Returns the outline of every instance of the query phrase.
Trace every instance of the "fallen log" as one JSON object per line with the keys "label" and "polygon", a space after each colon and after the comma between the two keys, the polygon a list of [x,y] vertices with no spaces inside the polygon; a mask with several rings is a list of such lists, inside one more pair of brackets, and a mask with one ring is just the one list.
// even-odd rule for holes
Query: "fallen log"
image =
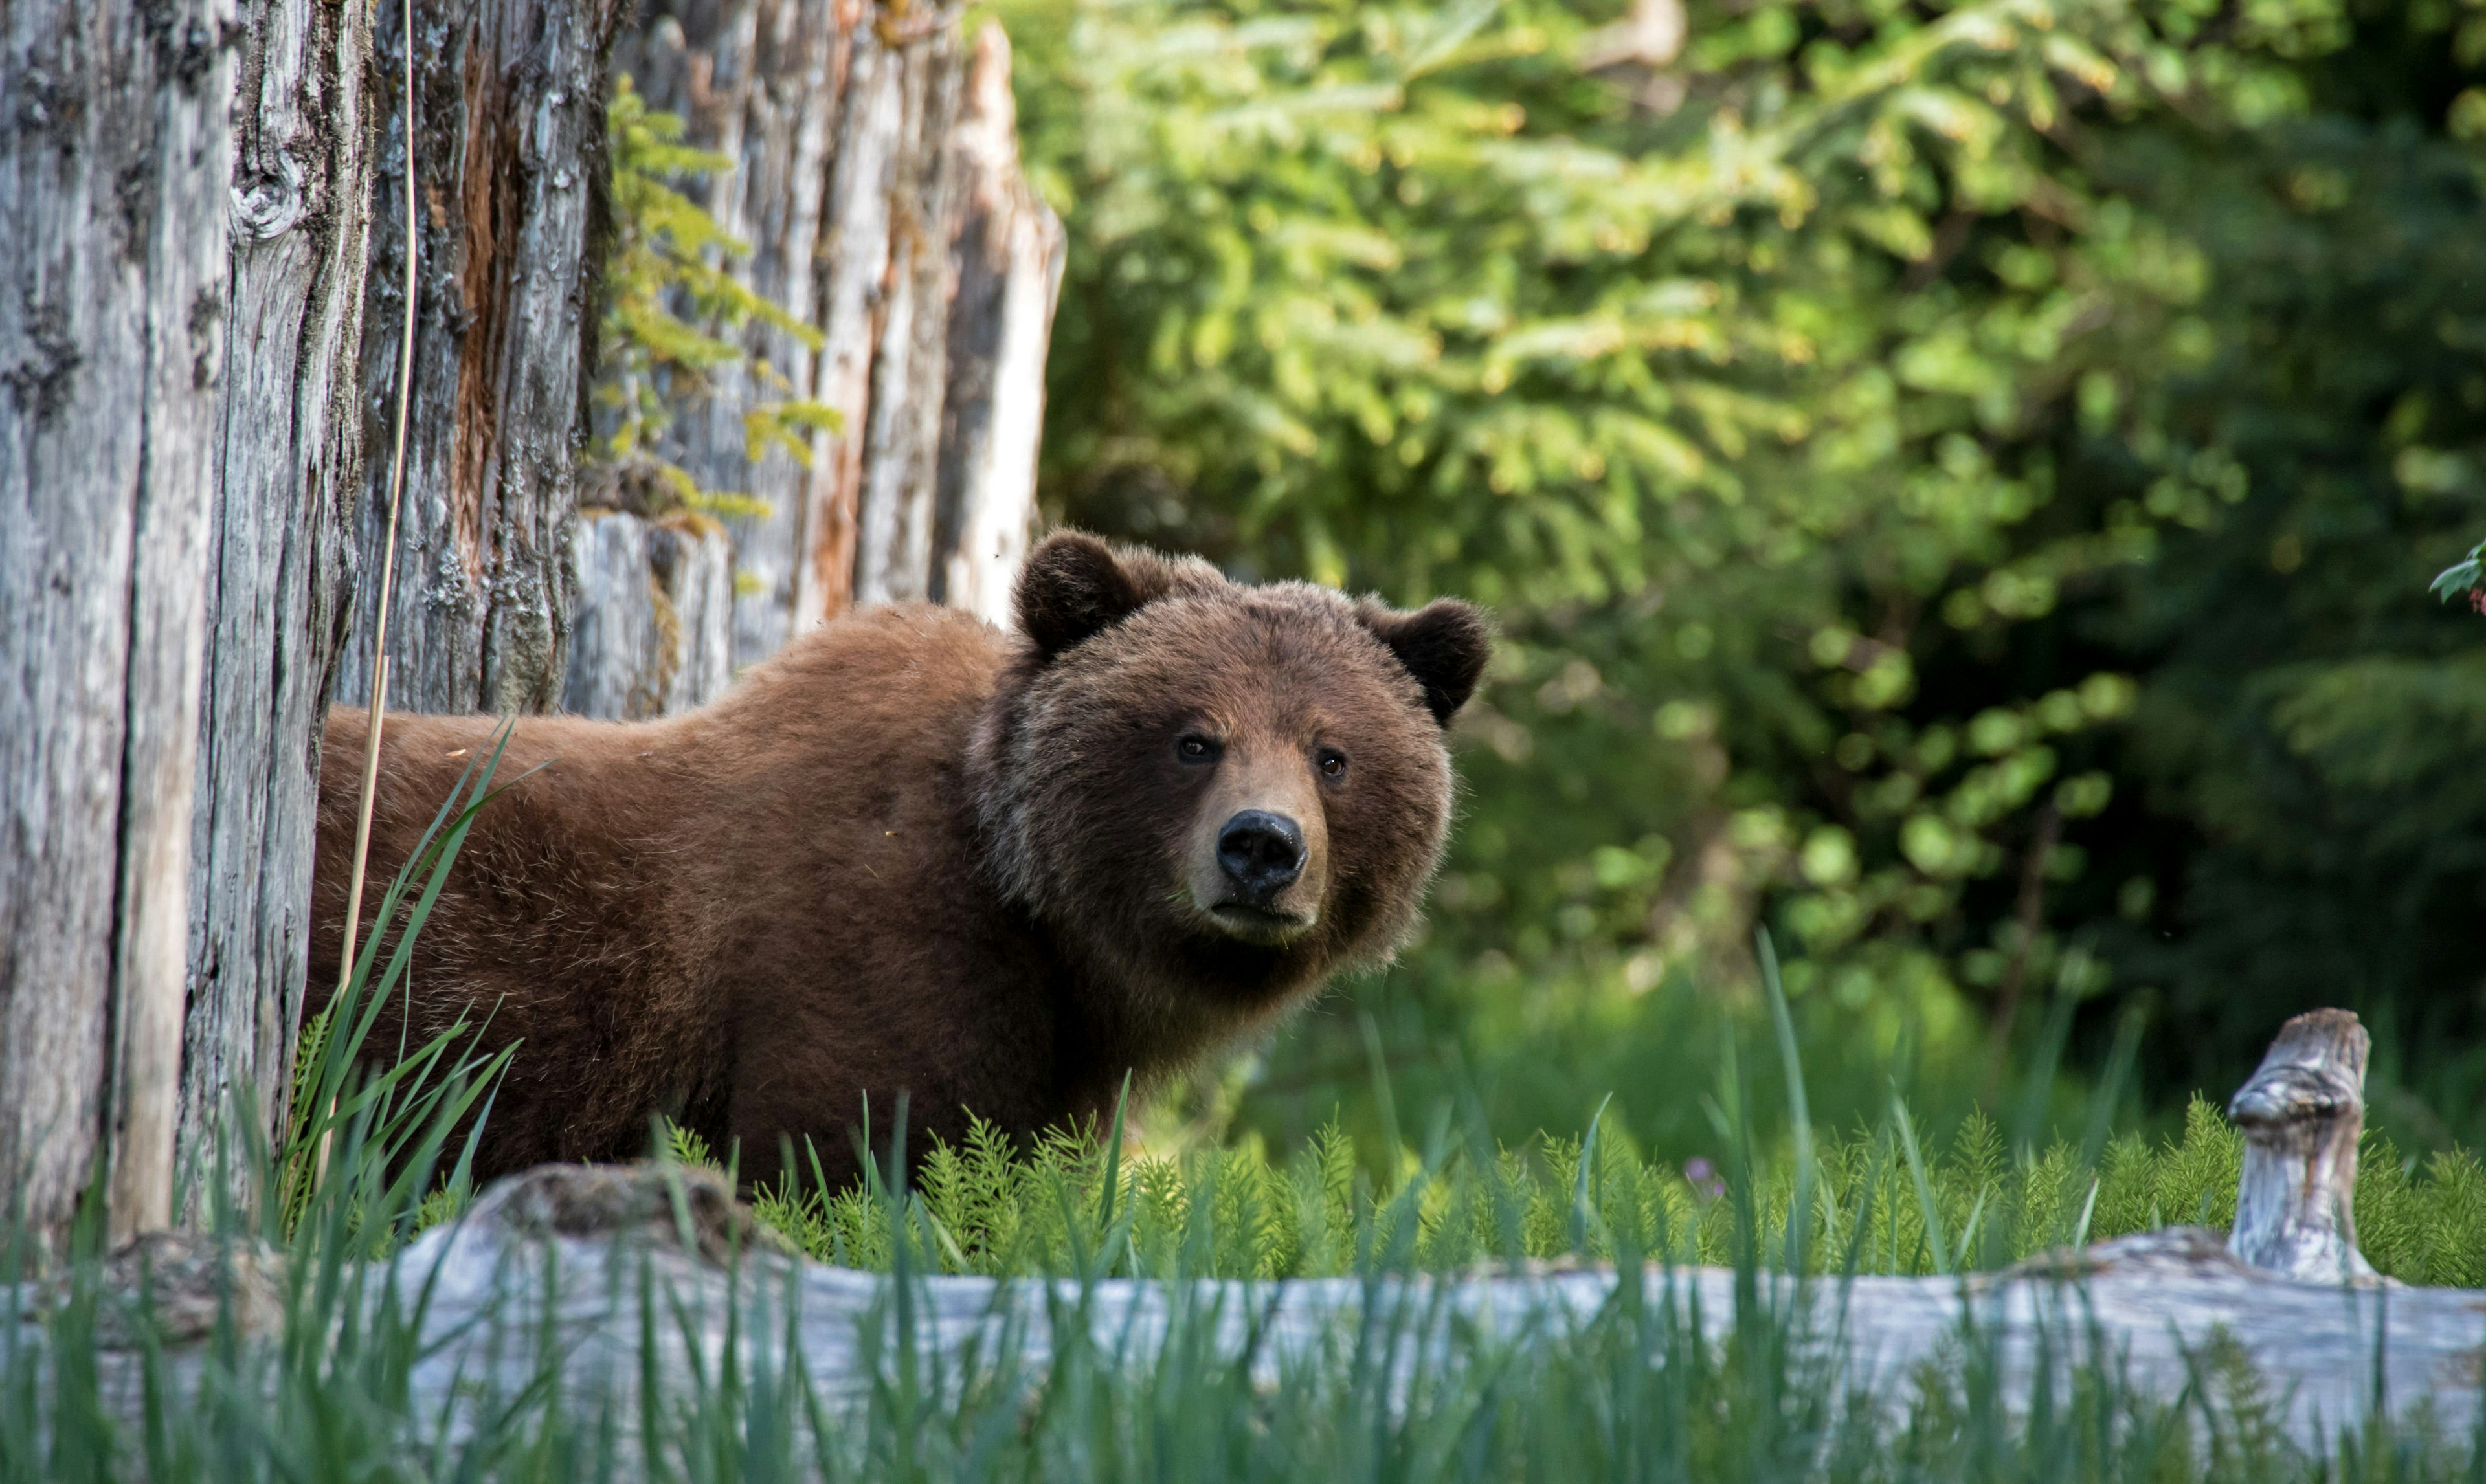
{"label": "fallen log", "polygon": [[[2080,1368],[2098,1363],[2138,1393],[2170,1399],[2197,1383],[2207,1356],[2242,1356],[2283,1409],[2284,1433],[2310,1450],[2379,1416],[2401,1420],[2421,1409],[2449,1437],[2476,1427],[2486,1292],[2307,1282],[2242,1263],[2202,1228],[2178,1228],[2098,1245],[2072,1262],[2040,1262],[1993,1276],[1809,1280],[1763,1274],[1739,1295],[1739,1275],[1725,1269],[1541,1272],[1492,1278],[1329,1278],[1272,1282],[1045,1281],[930,1276],[911,1281],[912,1338],[925,1366],[1008,1363],[1020,1376],[1040,1377],[1067,1346],[1084,1345],[1145,1376],[1172,1337],[1207,1332],[1218,1355],[1244,1357],[1263,1387],[1355,1341],[1374,1315],[1399,1338],[1395,1362],[1412,1378],[1461,1331],[1520,1342],[1574,1338],[1629,1304],[1671,1308],[1681,1330],[1722,1342],[1757,1303],[1817,1368],[1817,1384],[1900,1406],[1928,1367],[1957,1369],[1973,1355],[2022,1406],[2041,1384],[2061,1390]],[[426,1237],[397,1261],[399,1286],[429,1285],[439,1345],[416,1371],[417,1394],[444,1402],[457,1384],[515,1396],[534,1377],[533,1334],[570,1357],[565,1383],[587,1394],[632,1396],[644,1368],[641,1293],[659,1295],[655,1326],[670,1369],[698,1352],[712,1370],[734,1336],[763,1351],[793,1323],[809,1376],[832,1400],[860,1401],[896,1349],[891,1278],[781,1256],[750,1244],[735,1262],[716,1261],[732,1243],[710,1224],[687,1246],[674,1235],[659,1175],[540,1168],[495,1190],[465,1223]],[[633,1205],[580,1189],[612,1180],[639,1181],[649,1229],[622,1239],[597,1223],[572,1223],[549,1213]]]}
{"label": "fallen log", "polygon": [[[870,1274],[803,1260],[756,1221],[718,1175],[670,1167],[544,1167],[495,1184],[466,1215],[361,1273],[364,1301],[420,1337],[406,1393],[415,1418],[439,1419],[544,1386],[548,1356],[562,1392],[630,1412],[647,1379],[715,1375],[729,1356],[748,1372],[784,1374],[791,1354],[823,1404],[858,1403],[898,1365],[984,1385],[1033,1387],[1073,1352],[1146,1384],[1154,1367],[1206,1351],[1272,1388],[1314,1363],[1380,1359],[1398,1403],[1497,1346],[1560,1345],[1597,1335],[1718,1342],[1757,1323],[1775,1327],[1809,1383],[1895,1414],[1922,1386],[1980,1369],[2017,1411],[2040,1394],[2063,1395],[2084,1367],[2144,1398],[2193,1396],[2239,1360],[2255,1375],[2287,1439],[2317,1451],[2341,1433],[2417,1416],[2443,1436],[2468,1437],[2478,1424],[2486,1291],[2410,1287],[2377,1278],[2357,1253],[2346,1211],[2366,1039],[2353,1015],[2327,1010],[2290,1022],[2232,1106],[2251,1143],[2232,1234],[2181,1226],[2043,1255],[2000,1273],[1946,1278],[1808,1278],[1710,1268],[1536,1271],[1490,1277],[1395,1276],[1267,1282],[1026,1279]],[[137,1361],[106,1359],[107,1391],[137,1404]],[[216,1273],[187,1249],[158,1251],[154,1272]],[[267,1303],[234,1304],[267,1325]],[[192,1299],[175,1312],[214,1312]]]}

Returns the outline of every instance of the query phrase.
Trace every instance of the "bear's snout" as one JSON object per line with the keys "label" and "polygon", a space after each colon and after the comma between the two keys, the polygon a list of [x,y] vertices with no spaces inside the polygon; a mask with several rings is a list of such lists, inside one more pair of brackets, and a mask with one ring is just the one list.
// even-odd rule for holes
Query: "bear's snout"
{"label": "bear's snout", "polygon": [[1259,810],[1246,810],[1233,814],[1221,829],[1217,844],[1217,860],[1244,906],[1266,911],[1277,896],[1301,877],[1307,851],[1301,827],[1291,817]]}
{"label": "bear's snout", "polygon": [[1265,945],[1284,945],[1317,926],[1322,919],[1328,888],[1328,841],[1323,808],[1304,748],[1289,739],[1246,734],[1234,737],[1218,762],[1214,781],[1198,799],[1184,844],[1185,893],[1193,909],[1221,934]]}

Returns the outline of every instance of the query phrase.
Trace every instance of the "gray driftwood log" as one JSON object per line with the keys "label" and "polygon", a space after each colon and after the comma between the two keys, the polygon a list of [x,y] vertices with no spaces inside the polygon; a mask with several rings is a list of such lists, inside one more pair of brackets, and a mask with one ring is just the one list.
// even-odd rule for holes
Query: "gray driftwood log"
{"label": "gray driftwood log", "polygon": [[169,1216],[180,1055],[192,827],[218,401],[228,361],[227,202],[233,150],[231,0],[23,0],[9,10],[0,83],[10,126],[0,133],[0,786],[11,826],[0,834],[0,1184],[41,1235],[56,1235],[68,1224],[99,1147],[110,1144],[109,1219],[120,1233],[163,1224]]}
{"label": "gray driftwood log", "polygon": [[[2309,1449],[2372,1419],[2423,1414],[2445,1437],[2467,1437],[2478,1418],[2486,1293],[2313,1278],[2244,1262],[2216,1232],[2181,1226],[2041,1257],[2002,1273],[1958,1278],[1760,1279],[1756,1297],[1795,1322],[1799,1345],[1841,1395],[1867,1390],[1894,1408],[1905,1403],[1925,1362],[1957,1361],[1963,1345],[1989,1345],[2004,1395],[2020,1403],[2095,1359],[2142,1395],[2172,1399],[2199,1380],[2205,1357],[2240,1354],[2257,1372],[2288,1436]],[[494,1185],[469,1213],[369,1273],[369,1288],[426,1294],[425,1349],[411,1380],[421,1419],[524,1391],[547,1344],[562,1357],[562,1385],[630,1415],[651,1334],[656,1373],[682,1379],[696,1351],[710,1376],[731,1342],[747,1362],[774,1359],[789,1331],[824,1401],[857,1400],[873,1382],[872,1355],[889,1364],[891,1279],[796,1259],[710,1174],[637,1167],[544,1167]],[[1253,1331],[1255,1377],[1276,1385],[1287,1363],[1351,1342],[1371,1305],[1406,1328],[1389,1361],[1412,1377],[1423,1354],[1464,1324],[1508,1337],[1550,1336],[1596,1319],[1623,1281],[1615,1272],[1572,1271],[1492,1278],[1168,1283],[921,1278],[910,1289],[918,1344],[938,1362],[1008,1352],[1029,1382],[1073,1338],[1055,1326],[1083,1324],[1078,1341],[1143,1372],[1176,1320],[1206,1328],[1222,1354],[1240,1357]],[[2363,1036],[2352,1016],[2328,1010],[2291,1022],[2239,1102],[2259,1150],[2330,1134],[2360,1091]],[[206,1334],[224,1291],[246,1325],[274,1325],[282,1284],[262,1250],[205,1254],[195,1239],[169,1239],[115,1259],[123,1287],[152,1265],[178,1341]],[[2340,1164],[2288,1164],[2275,1154],[2249,1162],[2235,1240],[2239,1251],[2302,1251],[2279,1238],[2334,1205]],[[1736,1323],[1737,1275],[1714,1268],[1649,1272],[1644,1291],[1721,1341]],[[2337,1076],[2325,1097],[2262,1103],[2275,1080]],[[106,1360],[116,1393],[134,1406],[137,1357],[126,1349]],[[41,1302],[32,1289],[15,1300],[22,1323]],[[643,1329],[641,1293],[662,1306]],[[2354,1248],[2331,1225],[2332,1256]]]}
{"label": "gray driftwood log", "polygon": [[[1985,1278],[1762,1279],[1763,1301],[1793,1315],[1840,1393],[1862,1389],[1900,1406],[1922,1364],[1950,1358],[1973,1332],[1992,1345],[2004,1394],[2025,1400],[2044,1373],[2055,1385],[2090,1359],[2120,1366],[2124,1381],[2142,1396],[2176,1397],[2215,1345],[2230,1341],[2284,1403],[2284,1430],[2308,1448],[2369,1418],[2377,1402],[2393,1417],[2425,1408],[2449,1437],[2466,1437],[2477,1418],[2484,1295],[2473,1291],[2307,1283],[2243,1265],[2193,1229],[2101,1244],[2075,1266],[2037,1266]],[[397,1260],[401,1287],[429,1280],[441,1347],[426,1360],[416,1385],[436,1406],[456,1377],[518,1393],[533,1373],[532,1339],[548,1308],[571,1366],[566,1380],[588,1394],[630,1396],[642,1357],[634,1280],[643,1262],[658,1276],[660,1343],[674,1358],[695,1345],[714,1360],[738,1303],[745,1335],[780,1334],[790,1297],[810,1374],[838,1399],[855,1400],[869,1384],[866,1327],[887,1323],[888,1278],[771,1255],[747,1237],[737,1269],[718,1262],[721,1236],[680,1245],[669,1207],[650,1195],[636,1202],[651,1211],[618,1229],[595,1214],[633,1204],[593,1188],[606,1172],[547,1167],[496,1187],[463,1224],[428,1235]],[[1421,1344],[1441,1344],[1454,1324],[1476,1324],[1503,1336],[1556,1333],[1591,1320],[1618,1290],[1615,1272],[1581,1271],[1490,1278],[1193,1283],[1104,1280],[1083,1293],[1076,1283],[943,1277],[918,1280],[919,1342],[934,1357],[992,1356],[1008,1336],[1026,1374],[1039,1375],[1063,1338],[1051,1330],[1059,1315],[1084,1317],[1091,1344],[1145,1370],[1175,1312],[1210,1321],[1223,1354],[1239,1355],[1256,1321],[1266,1326],[1253,1362],[1260,1380],[1275,1386],[1287,1363],[1352,1336],[1370,1303],[1408,1323],[1419,1343],[1401,1347],[1397,1362],[1413,1370]],[[1648,1273],[1648,1296],[1680,1304],[1714,1342],[1733,1331],[1738,1277],[1726,1269],[1695,1268]]]}
{"label": "gray driftwood log", "polygon": [[[2352,1013],[2327,1009],[2289,1020],[2233,1105],[2249,1145],[2232,1236],[2181,1226],[2042,1256],[2000,1274],[1957,1278],[1864,1278],[1848,1282],[1765,1278],[1761,1297],[1799,1323],[1837,1388],[1902,1402],[1921,1364],[1952,1357],[1973,1333],[1991,1347],[2005,1395],[2023,1399],[2090,1359],[2115,1366],[2141,1394],[2170,1398],[2197,1380],[2203,1356],[2231,1343],[2280,1400],[2286,1433],[2309,1449],[2377,1415],[2402,1417],[2422,1408],[2446,1436],[2466,1437],[2478,1421],[2486,1293],[2380,1283],[2356,1250],[2346,1213],[2353,1189],[2367,1036]],[[447,1315],[558,1313],[582,1388],[629,1390],[640,1360],[635,1302],[612,1276],[650,1263],[689,1316],[663,1343],[721,1352],[734,1305],[780,1315],[791,1296],[810,1373],[850,1398],[870,1384],[865,1330],[886,1322],[887,1279],[778,1256],[716,1184],[684,1197],[698,1223],[678,1224],[660,1173],[543,1168],[494,1187],[461,1225],[429,1234],[398,1259],[402,1279],[436,1276]],[[1031,1374],[1064,1341],[1050,1328],[1063,1315],[1084,1317],[1091,1342],[1145,1367],[1176,1311],[1209,1318],[1225,1353],[1239,1355],[1255,1323],[1266,1326],[1253,1363],[1276,1385],[1285,1364],[1351,1333],[1369,1304],[1387,1305],[1435,1343],[1462,1323],[1509,1336],[1589,1322],[1618,1290],[1614,1272],[1566,1272],[1505,1278],[1199,1283],[1182,1293],[1157,1282],[1107,1280],[1080,1296],[1075,1284],[955,1278],[925,1278],[917,1296],[921,1342],[936,1356],[989,1355],[1007,1337]],[[1677,1303],[1719,1341],[1734,1328],[1737,1276],[1722,1269],[1677,1269],[1648,1275],[1651,1297]],[[509,1341],[528,1321],[514,1318],[497,1340],[487,1323],[442,1351],[426,1390],[506,1364],[511,1388],[530,1375]],[[716,1259],[729,1247],[750,1253],[732,1271]],[[546,1289],[547,1250],[566,1278]]]}

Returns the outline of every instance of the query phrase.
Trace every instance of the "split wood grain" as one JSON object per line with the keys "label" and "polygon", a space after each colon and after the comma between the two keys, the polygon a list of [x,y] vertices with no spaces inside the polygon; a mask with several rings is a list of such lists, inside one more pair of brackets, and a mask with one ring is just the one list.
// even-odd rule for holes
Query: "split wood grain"
{"label": "split wood grain", "polygon": [[109,1224],[123,1235],[169,1219],[176,1123],[217,404],[227,360],[226,208],[233,152],[231,0],[26,0],[11,10],[0,84],[13,123],[0,147],[0,785],[12,825],[0,838],[0,1180],[41,1238],[60,1238],[105,1148]]}

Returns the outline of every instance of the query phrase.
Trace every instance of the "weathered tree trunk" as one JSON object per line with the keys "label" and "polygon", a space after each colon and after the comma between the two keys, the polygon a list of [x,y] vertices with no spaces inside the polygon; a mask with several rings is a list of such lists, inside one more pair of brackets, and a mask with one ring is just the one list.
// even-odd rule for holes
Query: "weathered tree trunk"
{"label": "weathered tree trunk", "polygon": [[1008,625],[1010,590],[1036,525],[1036,478],[1043,414],[1045,360],[1064,265],[1065,236],[1061,224],[1021,175],[1008,41],[998,24],[987,24],[979,35],[955,143],[962,179],[952,235],[956,279],[951,314],[930,597]]}
{"label": "weathered tree trunk", "polygon": [[[365,452],[358,398],[373,124],[367,90],[371,46],[367,7],[307,0],[245,0],[238,62],[229,298],[234,308],[220,427],[220,474],[209,536],[207,652],[192,853],[188,1002],[181,1068],[179,1153],[181,1169],[204,1177],[215,1168],[215,1134],[239,1091],[251,1095],[271,1138],[281,1137],[303,984],[320,717],[335,658],[352,556],[345,514],[361,497]],[[228,1170],[246,1176],[236,1146]]]}
{"label": "weathered tree trunk", "polygon": [[[404,119],[398,7],[244,0],[232,191],[234,369],[221,412],[220,481],[210,536],[209,637],[194,832],[188,998],[180,1080],[180,1158],[197,1175],[213,1168],[213,1129],[246,1087],[273,1135],[281,1134],[302,991],[319,720],[335,675],[342,700],[368,697],[402,321]],[[423,272],[407,485],[391,642],[394,700],[422,709],[542,709],[555,700],[567,586],[566,546],[592,284],[591,215],[601,166],[601,60],[611,25],[608,0],[511,0],[483,6],[419,3],[415,143]],[[373,58],[375,15],[391,55]]]}
{"label": "weathered tree trunk", "polygon": [[162,1223],[170,1215],[214,439],[225,330],[231,7],[220,0],[19,0],[1,14],[0,91],[12,125],[0,146],[0,783],[12,824],[0,840],[0,1183],[40,1234],[57,1241],[107,1149],[109,1224],[117,1234]]}
{"label": "weathered tree trunk", "polygon": [[[753,248],[738,269],[753,289],[806,324],[823,325],[816,268],[831,163],[838,151],[855,24],[837,0],[744,0],[724,4],[675,4],[651,0],[646,30],[617,45],[615,70],[631,75],[649,105],[683,117],[689,141],[731,158],[732,169],[698,194],[722,228]],[[733,663],[746,665],[774,651],[788,636],[806,469],[781,450],[749,461],[740,413],[760,398],[813,394],[815,354],[792,334],[757,323],[743,336],[760,374],[732,369],[717,374],[709,398],[679,421],[680,462],[704,486],[746,491],[767,507],[767,514],[728,522],[745,594],[735,601]]]}
{"label": "weathered tree trunk", "polygon": [[[988,24],[968,61],[952,12],[821,0],[729,0],[720,4],[663,3],[615,58],[652,106],[685,118],[689,142],[728,155],[734,167],[706,188],[704,206],[755,252],[738,266],[752,287],[819,332],[820,350],[764,324],[744,333],[760,373],[725,372],[676,428],[678,459],[704,486],[751,492],[767,513],[730,521],[737,577],[732,661],[746,666],[854,603],[931,597],[1007,620],[1007,591],[1032,528],[1044,359],[1061,271],[1063,231],[1020,177],[1006,38]],[[742,413],[760,401],[788,397],[818,400],[842,413],[842,429],[814,436],[808,465],[777,450],[749,460]],[[636,609],[638,584],[582,591],[584,607]],[[586,670],[610,670],[608,658],[580,656]]]}
{"label": "weathered tree trunk", "polygon": [[810,395],[842,414],[842,431],[817,434],[791,512],[787,631],[798,634],[844,611],[853,598],[866,473],[865,455],[873,422],[874,364],[892,289],[912,279],[892,271],[907,259],[892,252],[895,234],[926,218],[931,182],[905,169],[934,157],[907,133],[910,122],[922,127],[930,72],[954,49],[954,34],[944,28],[888,44],[870,21],[881,17],[870,10],[846,26],[847,62],[824,219],[816,234],[816,326],[824,336]]}
{"label": "weathered tree trunk", "polygon": [[[603,178],[603,78],[615,0],[419,0],[413,156],[420,199],[418,328],[404,502],[391,629],[390,705],[422,711],[541,711],[559,701],[571,596],[567,542],[575,508],[575,463],[585,426],[582,400],[594,333],[594,241]],[[394,7],[381,7],[375,40],[384,121],[372,196],[372,259],[361,353],[366,482],[354,518],[360,569],[376,574],[387,527],[391,421],[401,314],[403,175],[408,151],[395,80],[402,44]],[[340,701],[368,698],[378,595],[373,580],[359,584],[336,688]]]}
{"label": "weathered tree trunk", "polygon": [[962,68],[954,18],[934,14],[920,43],[907,46],[898,34],[915,17],[902,12],[870,35],[898,43],[880,62],[900,96],[898,147],[890,162],[889,238],[871,353],[870,384],[842,443],[855,452],[859,479],[851,488],[830,481],[814,493],[822,521],[852,520],[854,551],[850,568],[842,573],[830,560],[813,568],[815,616],[798,607],[798,622],[824,621],[848,606],[926,598],[930,593],[937,478],[954,268],[949,240],[960,157],[956,137]]}

